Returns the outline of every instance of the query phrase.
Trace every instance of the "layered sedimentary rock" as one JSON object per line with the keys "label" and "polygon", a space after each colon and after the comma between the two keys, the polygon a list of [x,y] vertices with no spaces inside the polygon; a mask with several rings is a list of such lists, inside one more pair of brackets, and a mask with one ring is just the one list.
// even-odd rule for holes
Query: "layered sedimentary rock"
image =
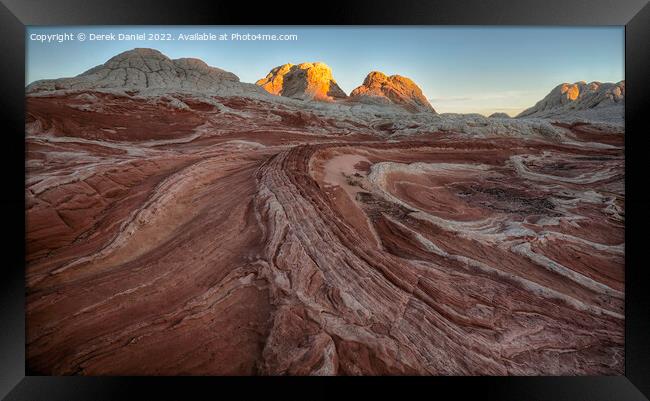
{"label": "layered sedimentary rock", "polygon": [[347,96],[333,78],[331,68],[324,63],[320,62],[313,63],[303,63],[296,65],[290,64],[286,64],[273,68],[266,77],[257,81],[256,84],[260,86],[271,94],[293,98],[323,100],[343,99]]}
{"label": "layered sedimentary rock", "polygon": [[32,90],[27,96],[26,261],[26,352],[29,371],[50,375],[217,375],[221,374],[306,375],[444,374],[533,375],[610,375],[623,373],[624,329],[624,134],[620,125],[414,113],[398,108],[346,102],[304,102],[277,96],[248,97],[203,93],[94,90]]}
{"label": "layered sedimentary rock", "polygon": [[581,81],[573,84],[567,83],[559,84],[545,97],[530,108],[525,110],[516,117],[527,118],[535,117],[559,119],[582,119],[600,121],[621,122],[624,117],[625,81],[621,81],[617,83],[606,83]]}
{"label": "layered sedimentary rock", "polygon": [[[102,111],[80,111],[75,97],[29,98],[27,200],[28,298],[27,305],[28,365],[35,371],[52,374],[609,374],[622,372],[623,326],[623,181],[622,136],[584,126],[558,127],[580,145],[515,139],[482,139],[442,132],[378,144],[371,126],[361,126],[356,136],[338,136],[335,123],[313,114],[302,121],[280,119],[269,121],[266,114],[276,106],[235,99],[214,99],[224,110],[183,98],[189,109],[172,111],[167,103],[86,94],[102,102]],[[173,113],[175,124],[148,125]],[[331,134],[312,134],[325,126]],[[110,126],[106,114],[117,118]]]}
{"label": "layered sedimentary rock", "polygon": [[409,111],[416,112],[435,112],[435,111],[420,89],[411,79],[398,75],[388,76],[381,72],[373,71],[366,76],[362,85],[354,89],[350,95],[350,100],[378,104],[393,104],[403,107]]}
{"label": "layered sedimentary rock", "polygon": [[495,112],[490,115],[489,118],[511,118],[507,113],[501,112]]}

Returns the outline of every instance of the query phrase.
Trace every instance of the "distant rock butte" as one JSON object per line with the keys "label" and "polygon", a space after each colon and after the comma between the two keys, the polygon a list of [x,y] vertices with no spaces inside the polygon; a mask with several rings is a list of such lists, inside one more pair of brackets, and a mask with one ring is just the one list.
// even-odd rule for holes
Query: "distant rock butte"
{"label": "distant rock butte", "polygon": [[490,115],[489,118],[511,118],[507,113],[501,112],[495,112]]}
{"label": "distant rock butte", "polygon": [[173,60],[156,50],[145,48],[138,48],[116,55],[105,63],[95,67],[73,78],[66,78],[36,81],[27,87],[27,93],[33,92],[72,89],[81,90],[107,88],[130,89],[136,90],[145,89],[158,89],[203,91],[207,92],[223,90],[236,89],[235,93],[241,93],[244,86],[249,91],[255,91],[255,87],[250,84],[240,83],[238,77],[234,74],[221,69],[209,66],[201,60],[193,58],[182,58]]}
{"label": "distant rock butte", "polygon": [[591,119],[600,115],[607,120],[616,117],[622,117],[625,94],[625,80],[615,83],[587,82],[583,81],[572,83],[563,83],[558,85],[546,96],[532,107],[523,111],[516,117],[561,117],[566,116],[587,117]]}
{"label": "distant rock butte", "polygon": [[225,70],[207,65],[204,61],[193,58],[171,59],[157,50],[146,48],[135,48],[112,57],[105,63],[92,68],[74,77],[40,80],[32,83],[26,87],[26,93],[46,92],[60,90],[82,91],[103,89],[145,92],[152,95],[163,93],[184,92],[196,92],[224,96],[268,96],[268,93],[296,99],[325,101],[346,100],[373,105],[397,105],[411,112],[435,112],[417,85],[408,78],[397,75],[388,76],[376,71],[369,73],[362,85],[356,88],[349,97],[338,85],[329,66],[321,62],[309,62],[298,64],[286,64],[273,68],[265,78],[259,80],[254,84],[240,82],[236,75]]}
{"label": "distant rock butte", "polygon": [[421,89],[410,79],[399,75],[388,76],[381,72],[373,71],[367,75],[362,85],[354,89],[349,96],[351,100],[367,103],[382,104],[394,104],[399,105],[412,112],[436,112],[423,94]]}
{"label": "distant rock butte", "polygon": [[330,67],[324,63],[320,62],[313,62],[315,63],[286,64],[273,68],[266,77],[257,81],[256,84],[260,86],[271,94],[294,98],[322,100],[330,100],[347,98],[346,94],[337,84],[332,75],[332,71]]}

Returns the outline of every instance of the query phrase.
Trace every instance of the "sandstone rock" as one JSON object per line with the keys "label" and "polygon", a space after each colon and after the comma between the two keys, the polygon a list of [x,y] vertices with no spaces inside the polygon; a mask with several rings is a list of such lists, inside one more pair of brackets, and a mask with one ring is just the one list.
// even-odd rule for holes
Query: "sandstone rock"
{"label": "sandstone rock", "polygon": [[95,67],[75,77],[37,81],[29,85],[26,90],[29,93],[58,90],[71,90],[106,89],[112,88],[137,91],[144,90],[161,89],[171,91],[193,91],[222,93],[237,92],[256,92],[256,88],[252,85],[239,82],[239,78],[234,74],[215,67],[209,66],[200,59],[184,58],[173,60],[156,50],[145,48],[137,48],[115,56],[103,64]]}
{"label": "sandstone rock", "polygon": [[507,113],[499,112],[495,112],[490,115],[489,118],[511,118]]}
{"label": "sandstone rock", "polygon": [[328,100],[347,98],[347,96],[333,78],[331,68],[324,63],[320,62],[313,63],[304,63],[296,65],[290,64],[286,64],[273,68],[266,77],[257,81],[256,84],[260,86],[270,93],[287,97],[303,99]]}
{"label": "sandstone rock", "polygon": [[403,107],[412,112],[436,112],[423,94],[421,90],[411,79],[398,75],[386,76],[383,72],[373,71],[367,75],[362,85],[354,89],[351,93],[350,100],[368,103],[381,104],[395,104]]}
{"label": "sandstone rock", "polygon": [[598,121],[621,121],[624,117],[625,81],[621,81],[617,83],[605,83],[580,81],[572,84],[564,83],[557,86],[545,97],[530,108],[520,113],[516,118],[531,117],[561,119],[582,119]]}
{"label": "sandstone rock", "polygon": [[[31,371],[47,375],[621,375],[624,367],[624,256],[625,242],[624,127],[592,123],[562,124],[547,119],[491,119],[480,115],[413,113],[384,97],[389,106],[361,102],[307,102],[271,94],[252,84],[265,96],[215,96],[212,91],[183,93],[181,81],[175,90],[142,93],[94,88],[35,92],[26,96],[26,362]],[[198,61],[173,61],[199,77],[212,74]],[[220,85],[244,85],[225,78]]]}
{"label": "sandstone rock", "polygon": [[614,375],[624,371],[624,135],[620,129],[606,130],[592,124],[561,125],[538,119],[492,119],[482,116],[412,113],[401,108],[342,102],[306,102],[266,94],[265,101],[248,97],[167,94],[157,98],[93,90],[27,96],[26,257],[27,364],[32,371],[50,375],[384,375]]}

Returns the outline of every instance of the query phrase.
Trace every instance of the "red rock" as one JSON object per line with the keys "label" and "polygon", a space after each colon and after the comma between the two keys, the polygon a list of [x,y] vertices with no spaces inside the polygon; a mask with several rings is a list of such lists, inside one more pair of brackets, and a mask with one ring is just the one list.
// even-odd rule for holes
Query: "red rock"
{"label": "red rock", "polygon": [[[219,374],[308,375],[464,375],[610,375],[623,373],[624,327],[624,134],[613,127],[587,123],[547,125],[507,119],[482,119],[487,131],[462,131],[462,122],[429,117],[431,113],[376,115],[357,106],[347,115],[338,103],[331,111],[260,98],[171,93],[150,97],[95,91],[66,91],[27,96],[27,296],[26,309],[27,365],[32,371],[50,375],[215,375]],[[497,126],[511,136],[491,132]]]}

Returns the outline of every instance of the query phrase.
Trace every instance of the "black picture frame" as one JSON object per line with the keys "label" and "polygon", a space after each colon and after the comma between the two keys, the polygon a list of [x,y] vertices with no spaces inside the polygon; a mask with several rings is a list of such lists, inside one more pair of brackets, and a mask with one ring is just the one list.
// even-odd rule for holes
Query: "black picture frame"
{"label": "black picture frame", "polygon": [[[649,136],[643,124],[644,113],[648,108],[650,57],[650,7],[645,0],[606,1],[568,0],[431,1],[427,2],[377,0],[349,2],[338,0],[325,2],[326,9],[319,13],[304,4],[281,3],[276,13],[256,9],[261,6],[242,1],[140,0],[85,1],[81,0],[0,0],[0,109],[2,113],[2,141],[0,207],[5,225],[5,239],[1,242],[3,261],[0,297],[0,397],[10,400],[191,399],[191,394],[204,391],[212,398],[225,395],[221,386],[237,388],[239,397],[254,391],[272,392],[277,389],[285,393],[298,384],[308,387],[308,394],[337,394],[333,384],[349,384],[353,392],[396,390],[404,395],[404,387],[431,395],[455,394],[453,399],[467,397],[506,400],[642,400],[650,398],[650,293],[647,289],[645,248],[649,239],[650,199],[645,190]],[[626,131],[625,135],[626,181],[625,376],[599,377],[433,377],[411,378],[265,378],[55,377],[33,376],[26,372],[24,307],[25,169],[24,117],[25,27],[31,25],[168,25],[411,25],[614,25],[625,26]]]}

